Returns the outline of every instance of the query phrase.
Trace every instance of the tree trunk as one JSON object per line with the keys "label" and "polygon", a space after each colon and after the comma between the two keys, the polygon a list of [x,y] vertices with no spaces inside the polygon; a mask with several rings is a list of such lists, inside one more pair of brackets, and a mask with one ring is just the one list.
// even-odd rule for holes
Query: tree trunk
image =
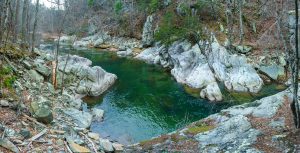
{"label": "tree trunk", "polygon": [[31,50],[33,53],[35,46],[35,37],[37,25],[38,18],[39,6],[39,0],[36,1],[36,2],[35,17],[33,29],[32,36],[32,43]]}
{"label": "tree trunk", "polygon": [[25,49],[26,43],[26,24],[27,18],[26,20],[27,16],[26,13],[28,8],[27,7],[27,3],[29,3],[28,0],[24,0],[23,4],[22,17],[22,26],[21,24],[22,32],[21,31],[22,39],[22,43],[21,47],[24,49]]}
{"label": "tree trunk", "polygon": [[226,14],[227,22],[227,26],[228,32],[227,30],[228,43],[227,47],[230,49],[231,49],[233,41],[233,22],[232,7],[233,7],[232,5],[232,1],[230,0],[226,0]]}
{"label": "tree trunk", "polygon": [[[240,0],[239,3],[239,15],[240,29],[240,43],[239,44],[243,46],[244,35],[244,31],[243,27],[244,29],[243,24],[243,0]],[[244,51],[244,48],[243,49]]]}
{"label": "tree trunk", "polygon": [[19,25],[19,21],[18,23],[19,18],[19,14],[20,0],[16,0],[16,4],[15,15],[14,27],[14,31],[13,42],[16,42],[18,38],[17,36],[18,34],[18,32],[19,28],[18,30]]}
{"label": "tree trunk", "polygon": [[296,128],[300,128],[300,115],[298,99],[298,89],[299,65],[299,52],[298,35],[298,21],[299,17],[298,6],[298,0],[295,0],[295,5],[296,19],[295,40],[295,51],[294,64],[293,69],[294,67],[293,74],[293,87],[294,91],[293,96],[293,103],[291,104],[292,114],[293,112],[295,126]]}

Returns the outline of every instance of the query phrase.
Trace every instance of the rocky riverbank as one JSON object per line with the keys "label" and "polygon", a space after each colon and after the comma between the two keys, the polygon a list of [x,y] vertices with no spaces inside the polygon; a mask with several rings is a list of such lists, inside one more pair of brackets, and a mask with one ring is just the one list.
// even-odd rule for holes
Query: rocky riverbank
{"label": "rocky riverbank", "polygon": [[258,153],[263,152],[298,152],[300,145],[293,133],[297,133],[293,124],[293,119],[289,105],[292,101],[292,95],[290,89],[284,91],[274,95],[249,103],[229,108],[221,111],[220,113],[212,115],[202,120],[195,122],[184,128],[165,135],[130,146],[126,147],[126,152],[229,152],[254,152]]}
{"label": "rocky riverbank", "polygon": [[[111,86],[117,78],[116,75],[109,73],[97,66],[91,67],[92,61],[78,56],[63,56],[59,57],[59,61],[57,77],[58,81],[58,89],[55,90],[50,80],[51,76],[51,62],[54,58],[51,54],[36,51],[37,57],[32,59],[28,57],[19,61],[9,63],[19,77],[14,84],[16,94],[16,98],[2,99],[0,105],[1,122],[0,126],[2,138],[0,140],[0,152],[5,152],[9,151],[16,152],[71,152],[114,152],[122,151],[123,146],[119,144],[100,137],[99,134],[90,132],[89,128],[93,120],[102,120],[104,114],[103,110],[94,108],[89,111],[81,99],[84,95],[97,96],[101,94]],[[64,85],[64,89],[62,93],[61,86]]]}
{"label": "rocky riverbank", "polygon": [[[214,41],[210,44],[211,49],[201,50],[198,44],[193,45],[187,41],[184,40],[175,42],[168,47],[156,43],[153,47],[143,48],[143,45],[146,40],[139,42],[138,40],[130,41],[125,41],[127,38],[118,38],[125,48],[120,47],[115,41],[110,41],[116,39],[106,39],[106,42],[100,41],[104,44],[107,44],[105,50],[116,51],[118,56],[125,57],[133,57],[137,59],[142,60],[150,64],[157,64],[169,69],[171,69],[171,73],[178,82],[186,85],[191,88],[202,89],[198,95],[211,101],[222,101],[223,96],[219,86],[220,83],[225,85],[226,89],[232,92],[257,93],[260,91],[264,84],[273,81],[281,82],[285,81],[285,71],[286,61],[283,55],[273,57],[272,55],[260,55],[230,54],[214,37]],[[89,44],[94,44],[98,42],[96,38],[102,39],[101,35],[97,34],[90,37],[84,38],[80,41],[88,40]],[[92,47],[96,45],[84,45],[80,47]],[[199,42],[204,46],[203,42]],[[76,43],[74,45],[76,48]]]}

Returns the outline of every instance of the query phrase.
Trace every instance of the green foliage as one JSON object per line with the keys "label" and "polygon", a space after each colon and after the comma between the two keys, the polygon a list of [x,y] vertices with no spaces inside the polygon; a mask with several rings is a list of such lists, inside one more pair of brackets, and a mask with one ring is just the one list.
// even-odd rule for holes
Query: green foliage
{"label": "green foliage", "polygon": [[114,5],[114,10],[116,14],[120,14],[121,11],[123,7],[122,1],[121,0],[117,0]]}
{"label": "green foliage", "polygon": [[4,87],[8,88],[12,88],[12,86],[14,82],[16,79],[16,77],[15,76],[11,76],[11,77],[4,79],[3,84]]}
{"label": "green foliage", "polygon": [[215,126],[211,126],[204,124],[203,125],[199,125],[193,126],[187,129],[187,131],[185,131],[185,133],[195,135],[199,133],[205,132],[213,129],[214,127]]}
{"label": "green foliage", "polygon": [[151,0],[150,5],[149,3],[150,12],[152,13],[158,10],[159,8],[159,0]]}
{"label": "green foliage", "polygon": [[15,78],[17,77],[13,76],[11,67],[3,66],[0,69],[0,86],[3,87],[8,88],[12,88],[12,86],[14,82],[17,79]]}
{"label": "green foliage", "polygon": [[90,6],[90,7],[94,5],[94,0],[88,0],[88,6]]}
{"label": "green foliage", "polygon": [[155,34],[154,37],[156,41],[159,41],[167,46],[172,44],[175,41],[182,39],[187,39],[194,43],[197,41],[195,36],[193,36],[197,33],[201,32],[201,25],[197,17],[194,17],[189,14],[185,16],[179,16],[177,15],[173,12],[167,12],[163,17],[161,24],[158,30]]}
{"label": "green foliage", "polygon": [[3,66],[0,70],[0,76],[2,76],[10,74],[12,71],[11,67],[7,67]]}

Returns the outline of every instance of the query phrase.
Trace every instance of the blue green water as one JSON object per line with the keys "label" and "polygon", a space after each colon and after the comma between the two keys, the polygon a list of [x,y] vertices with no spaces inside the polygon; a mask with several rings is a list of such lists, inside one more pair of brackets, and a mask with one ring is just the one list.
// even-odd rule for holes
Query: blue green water
{"label": "blue green water", "polygon": [[100,66],[109,72],[116,74],[118,78],[117,82],[105,93],[99,97],[87,97],[83,100],[88,103],[88,107],[95,107],[103,109],[105,112],[104,120],[101,122],[92,122],[91,131],[99,133],[101,137],[108,138],[124,144],[131,144],[173,131],[186,125],[192,122],[206,117],[211,114],[219,112],[222,109],[230,107],[230,106],[252,101],[277,92],[283,89],[275,84],[265,86],[260,94],[255,95],[241,94],[236,94],[223,91],[225,99],[223,102],[213,103],[198,97],[199,91],[189,90],[190,94],[187,93],[183,85],[176,82],[172,77],[168,71],[158,66],[145,64],[146,63],[132,59],[120,58],[113,53],[93,50],[72,50],[71,54],[77,54],[92,60],[93,64]]}

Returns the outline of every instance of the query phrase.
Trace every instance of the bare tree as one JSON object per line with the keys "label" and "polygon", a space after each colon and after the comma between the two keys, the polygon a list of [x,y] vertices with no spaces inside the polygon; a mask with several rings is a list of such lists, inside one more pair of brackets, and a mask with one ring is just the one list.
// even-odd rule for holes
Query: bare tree
{"label": "bare tree", "polygon": [[298,4],[298,0],[295,0],[295,9],[296,17],[295,21],[296,25],[295,32],[294,37],[295,35],[295,52],[293,68],[292,74],[293,76],[293,87],[294,91],[293,96],[293,101],[291,105],[292,113],[293,113],[295,126],[296,128],[300,128],[300,115],[298,99],[298,86],[299,68],[299,54],[298,29],[299,28],[298,21],[299,17]]}
{"label": "bare tree", "polygon": [[35,37],[37,25],[38,18],[39,6],[39,0],[36,1],[35,17],[33,28],[32,37],[32,41],[31,50],[33,53],[35,46]]}
{"label": "bare tree", "polygon": [[[239,0],[238,4],[239,2],[239,16],[240,30],[240,40],[239,44],[242,45],[243,45],[244,35],[243,19],[243,0]],[[244,48],[243,49],[244,51]]]}
{"label": "bare tree", "polygon": [[13,42],[16,42],[18,33],[19,21],[19,12],[20,4],[20,0],[16,0],[16,3],[15,8],[16,6],[15,10],[15,14],[14,29]]}
{"label": "bare tree", "polygon": [[233,4],[232,0],[226,0],[226,11],[227,25],[227,29],[228,29],[227,33],[228,41],[228,46],[226,46],[230,49],[231,49],[233,41],[233,11],[232,13],[233,8]]}
{"label": "bare tree", "polygon": [[22,45],[21,45],[23,49],[25,49],[26,43],[26,28],[27,14],[26,16],[28,9],[29,0],[24,0],[23,4],[22,15],[22,26],[21,24],[22,31],[21,33],[22,37],[21,35],[22,39]]}

